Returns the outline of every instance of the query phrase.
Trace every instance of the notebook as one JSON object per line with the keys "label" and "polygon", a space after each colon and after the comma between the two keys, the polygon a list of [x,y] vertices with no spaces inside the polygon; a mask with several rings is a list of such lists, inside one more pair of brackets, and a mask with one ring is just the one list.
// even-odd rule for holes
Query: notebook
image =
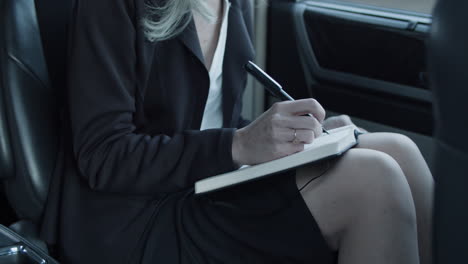
{"label": "notebook", "polygon": [[271,161],[252,166],[247,166],[235,171],[230,172],[214,176],[200,180],[195,183],[195,194],[201,194],[215,191],[251,181],[256,180],[304,165],[320,161],[341,155],[358,143],[358,135],[360,134],[354,125],[351,125],[329,130],[329,134],[324,134],[320,137],[315,139],[311,144],[306,145],[303,151],[281,158]]}

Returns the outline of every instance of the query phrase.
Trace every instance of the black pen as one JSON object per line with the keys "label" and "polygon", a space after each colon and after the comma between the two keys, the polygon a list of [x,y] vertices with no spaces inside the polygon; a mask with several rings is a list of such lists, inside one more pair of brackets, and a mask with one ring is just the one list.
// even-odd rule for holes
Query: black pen
{"label": "black pen", "polygon": [[[249,60],[245,67],[246,71],[250,74],[265,87],[268,92],[273,96],[283,101],[295,101],[290,95],[283,90],[281,85],[254,63]],[[329,132],[322,127],[323,133],[329,134]],[[311,114],[307,114],[308,116],[313,117]]]}

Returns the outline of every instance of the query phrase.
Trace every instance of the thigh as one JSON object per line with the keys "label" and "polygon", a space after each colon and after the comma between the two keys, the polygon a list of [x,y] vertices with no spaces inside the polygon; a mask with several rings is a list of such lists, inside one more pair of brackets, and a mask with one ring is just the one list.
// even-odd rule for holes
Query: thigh
{"label": "thigh", "polygon": [[[309,184],[301,193],[304,200],[318,224],[323,235],[331,248],[337,249],[340,238],[355,216],[365,212],[365,208],[371,207],[385,199],[381,196],[389,195],[397,189],[409,191],[408,183],[395,160],[385,153],[367,149],[352,149],[331,164],[329,169],[320,177]],[[299,169],[297,173],[296,182],[299,188],[303,182],[320,174],[320,168],[316,166],[310,166]]]}
{"label": "thigh", "polygon": [[331,159],[333,160],[324,161],[316,164],[308,165],[298,169],[296,175],[296,182],[297,186],[300,191],[307,188],[311,185],[313,181],[317,181],[321,177],[325,175],[334,165],[337,161],[337,159]]}

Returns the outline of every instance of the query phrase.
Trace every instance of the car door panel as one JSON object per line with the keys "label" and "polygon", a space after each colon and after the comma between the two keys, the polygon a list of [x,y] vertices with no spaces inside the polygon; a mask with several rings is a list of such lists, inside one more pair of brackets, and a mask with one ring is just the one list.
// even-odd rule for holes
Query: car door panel
{"label": "car door panel", "polygon": [[432,135],[432,95],[428,88],[425,56],[426,48],[425,43],[430,24],[430,18],[422,15],[393,13],[386,10],[382,11],[345,4],[325,4],[320,1],[310,1],[294,2],[274,1],[270,9],[270,23],[268,69],[274,77],[281,81],[287,90],[299,98],[314,96],[328,109],[336,112],[345,113],[364,119],[427,135]]}

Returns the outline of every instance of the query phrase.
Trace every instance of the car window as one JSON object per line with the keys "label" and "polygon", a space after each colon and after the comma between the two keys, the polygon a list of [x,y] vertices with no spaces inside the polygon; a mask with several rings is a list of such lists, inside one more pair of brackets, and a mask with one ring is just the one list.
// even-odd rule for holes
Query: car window
{"label": "car window", "polygon": [[317,0],[313,0],[316,2],[326,2],[330,3],[349,2],[360,4],[364,4],[387,8],[397,9],[415,12],[423,13],[428,14],[432,13],[432,8],[433,10],[436,0],[340,0],[336,1],[324,0],[323,1]]}

